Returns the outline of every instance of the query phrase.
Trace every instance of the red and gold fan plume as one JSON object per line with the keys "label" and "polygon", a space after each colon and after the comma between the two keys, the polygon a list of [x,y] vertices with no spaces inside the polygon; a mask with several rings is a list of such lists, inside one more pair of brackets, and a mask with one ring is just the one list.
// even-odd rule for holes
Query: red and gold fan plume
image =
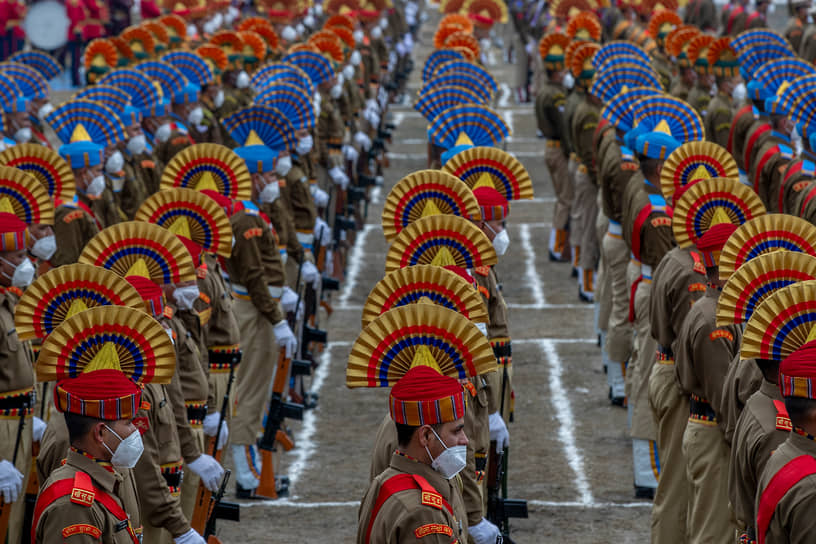
{"label": "red and gold fan plume", "polygon": [[358,0],[328,0],[324,5],[324,11],[331,15],[339,14],[353,16],[354,13],[360,9],[359,2]]}
{"label": "red and gold fan plume", "polygon": [[386,272],[419,264],[432,264],[438,266],[453,265],[468,269],[484,266],[491,266],[497,262],[496,254],[491,242],[483,232],[470,221],[453,215],[435,215],[419,219],[406,227],[399,233],[391,245],[386,257]]}
{"label": "red and gold fan plume", "polygon": [[676,12],[664,9],[656,12],[652,16],[649,22],[647,29],[648,34],[660,44],[665,41],[666,36],[673,30],[683,24],[682,18],[679,17]]}
{"label": "red and gold fan plume", "polygon": [[555,5],[550,8],[551,15],[560,20],[567,21],[572,17],[578,15],[579,13],[592,11],[592,6],[590,2],[586,0],[561,0]]}
{"label": "red and gold fan plume", "polygon": [[170,43],[170,36],[166,27],[158,22],[153,20],[149,20],[144,22],[143,22],[141,26],[149,31],[154,37],[157,46],[161,46],[168,47]]}
{"label": "red and gold fan plume", "polygon": [[717,326],[742,323],[750,319],[753,313],[767,297],[777,290],[793,283],[811,280],[816,280],[816,257],[797,252],[779,251],[758,256],[747,262],[728,279],[718,299],[717,310]]}
{"label": "red and gold fan plume", "polygon": [[446,38],[444,45],[445,48],[452,48],[456,49],[461,48],[465,48],[469,50],[473,58],[478,58],[480,53],[480,48],[478,40],[472,35],[461,31],[459,31],[452,34]]}
{"label": "red and gold fan plume", "polygon": [[67,162],[55,151],[39,144],[25,143],[10,147],[0,153],[0,164],[20,170],[27,173],[37,179],[47,191],[57,207],[64,202],[70,202],[73,198],[76,190],[73,172]]}
{"label": "red and gold fan plume", "polygon": [[266,59],[267,53],[267,45],[265,41],[257,32],[251,31],[242,31],[237,33],[242,42],[242,48],[245,58],[249,57],[253,57],[258,60],[255,62],[262,62]]}
{"label": "red and gold fan plume", "polygon": [[108,39],[93,39],[84,50],[83,61],[86,72],[89,71],[94,67],[98,69],[107,70],[117,68],[118,58],[117,49]]}
{"label": "red and gold fan plume", "polygon": [[188,147],[175,155],[165,168],[161,181],[161,188],[182,187],[200,191],[210,189],[233,200],[248,200],[251,196],[251,177],[244,160],[229,148],[217,144],[203,143]]}
{"label": "red and gold fan plume", "polygon": [[531,178],[522,163],[510,154],[497,148],[487,147],[473,147],[458,153],[440,169],[460,179],[472,190],[480,186],[486,185],[495,188],[508,200],[532,199],[534,195]]}
{"label": "red and gold fan plume", "polygon": [[401,230],[418,219],[434,215],[454,215],[473,220],[481,220],[481,212],[477,201],[469,187],[458,178],[441,170],[421,170],[408,175],[397,183],[388,194],[382,214],[383,233],[387,242],[391,243]]}
{"label": "red and gold fan plume", "polygon": [[354,49],[356,45],[353,33],[353,31],[344,26],[325,26],[324,29],[333,33],[342,41],[346,48],[350,49]]}
{"label": "red and gold fan plume", "polygon": [[344,55],[342,43],[337,35],[329,32],[327,33],[318,33],[312,36],[307,42],[317,48],[319,52],[329,57],[334,63],[342,63],[345,57]]}
{"label": "red and gold fan plume", "polygon": [[445,47],[445,44],[448,37],[458,32],[467,32],[469,35],[471,31],[465,31],[462,26],[455,24],[451,24],[447,25],[440,25],[437,29],[434,35],[434,48],[439,49]]}
{"label": "red and gold fan plume", "polygon": [[427,265],[416,265],[396,270],[387,275],[375,285],[368,296],[362,312],[362,327],[364,328],[383,313],[394,308],[415,303],[436,304],[457,312],[472,321],[486,323],[488,319],[487,309],[481,294],[473,285],[457,274],[442,267]]}
{"label": "red and gold fan plume", "polygon": [[347,15],[343,14],[333,14],[326,20],[325,25],[326,27],[333,26],[342,26],[347,28],[353,32],[355,26],[353,18]]}
{"label": "red and gold fan plume", "polygon": [[12,213],[29,226],[36,224],[49,225],[54,225],[54,205],[45,187],[36,178],[21,170],[7,166],[0,166],[0,213]]}
{"label": "red and gold fan plume", "polygon": [[740,355],[742,359],[764,359],[778,361],[783,360],[794,351],[812,339],[816,333],[816,281],[805,281],[792,284],[777,290],[765,299],[753,313],[744,330]]}
{"label": "red and gold fan plume", "polygon": [[254,26],[251,30],[263,38],[269,51],[276,51],[280,49],[280,38],[270,24],[265,26]]}
{"label": "red and gold fan plume", "polygon": [[129,221],[110,226],[101,231],[88,242],[79,258],[79,262],[105,268],[125,277],[136,275],[147,277],[159,285],[196,280],[196,273],[190,253],[181,241],[174,234],[159,226],[139,221]]}
{"label": "red and gold fan plume", "polygon": [[597,15],[591,12],[582,12],[577,14],[569,19],[566,30],[566,34],[570,39],[589,40],[596,42],[600,42],[602,27]]}
{"label": "red and gold fan plume", "polygon": [[263,17],[257,16],[252,16],[247,18],[246,18],[234,25],[235,30],[239,32],[249,30],[255,30],[256,27],[264,26],[271,27],[271,23]]}
{"label": "red and gold fan plume", "polygon": [[465,0],[463,6],[463,10],[469,14],[478,24],[481,17],[485,23],[489,21],[490,24],[497,23],[506,23],[509,19],[507,4],[502,0]]}
{"label": "red and gold fan plume", "polygon": [[145,311],[145,304],[136,289],[123,278],[111,271],[91,265],[76,263],[52,269],[35,280],[25,291],[15,308],[15,327],[21,340],[43,339],[65,320],[78,313],[97,306],[123,306]]}
{"label": "red and gold fan plume", "polygon": [[204,44],[196,49],[196,53],[204,59],[208,64],[215,75],[219,74],[226,70],[228,65],[228,58],[226,53],[220,47],[209,44]]}
{"label": "red and gold fan plume", "polygon": [[439,23],[438,28],[445,26],[452,26],[457,27],[461,30],[469,33],[473,32],[473,23],[467,16],[461,13],[452,13],[444,16]]}
{"label": "red and gold fan plume", "polygon": [[165,27],[168,32],[170,42],[177,45],[185,41],[187,36],[187,27],[185,21],[179,16],[175,14],[170,14],[160,18],[161,24]]}
{"label": "red and gold fan plume", "polygon": [[811,255],[816,255],[816,226],[801,218],[786,214],[766,214],[742,224],[731,236],[723,248],[719,263],[719,271],[720,279],[727,280],[733,273],[747,262],[760,255],[771,252],[781,250],[801,252]]}
{"label": "red and gold fan plume", "polygon": [[464,1],[466,0],[441,0],[439,4],[439,11],[444,14],[460,13],[463,9]]}
{"label": "red and gold fan plume", "polygon": [[661,191],[665,199],[671,203],[676,192],[690,183],[701,179],[720,178],[738,178],[739,172],[736,162],[731,155],[722,147],[712,142],[702,141],[693,141],[683,144],[671,153],[664,163],[660,173],[661,185]]}
{"label": "red and gold fan plume", "polygon": [[432,367],[441,374],[459,379],[464,379],[489,372],[496,369],[496,359],[487,339],[472,322],[455,311],[434,304],[411,304],[389,310],[370,323],[360,334],[352,347],[346,372],[346,385],[351,388],[358,387],[388,387],[393,385],[412,367],[422,365]]}
{"label": "red and gold fan plume", "polygon": [[137,383],[169,383],[174,373],[176,364],[174,346],[161,324],[145,312],[131,308],[118,306],[100,306],[78,313],[67,319],[46,338],[39,353],[36,368],[38,381],[53,381],[76,377],[85,372],[107,369],[120,370]]}
{"label": "red and gold fan plume", "polygon": [[153,56],[155,52],[155,39],[152,33],[143,27],[138,27],[132,26],[125,29],[120,35],[126,42],[135,56],[140,60],[145,60],[149,57]]}
{"label": "red and gold fan plume", "polygon": [[205,194],[192,189],[180,188],[160,190],[145,200],[136,213],[134,219],[160,226],[179,236],[183,236],[201,246],[205,252],[215,253],[227,259],[231,254],[232,232],[229,219],[221,206]]}

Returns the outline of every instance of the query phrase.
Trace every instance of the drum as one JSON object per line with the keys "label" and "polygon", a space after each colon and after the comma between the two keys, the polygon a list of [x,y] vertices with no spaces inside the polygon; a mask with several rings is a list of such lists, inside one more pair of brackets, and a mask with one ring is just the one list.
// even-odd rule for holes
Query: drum
{"label": "drum", "polygon": [[42,0],[29,6],[23,24],[23,28],[30,43],[37,48],[48,51],[59,49],[67,43],[67,37],[70,22],[64,4],[56,0]]}

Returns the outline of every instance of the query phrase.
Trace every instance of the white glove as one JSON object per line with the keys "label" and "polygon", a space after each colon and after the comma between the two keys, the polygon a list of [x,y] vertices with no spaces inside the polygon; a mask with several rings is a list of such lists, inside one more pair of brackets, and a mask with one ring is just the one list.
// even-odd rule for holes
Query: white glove
{"label": "white glove", "polygon": [[13,464],[6,460],[0,461],[0,493],[5,503],[11,503],[16,501],[22,491],[23,475]]}
{"label": "white glove", "polygon": [[288,313],[296,311],[296,306],[298,302],[298,295],[293,290],[286,286],[283,289],[280,299],[281,306],[284,311]]}
{"label": "white glove", "polygon": [[354,140],[355,144],[359,145],[361,149],[365,151],[369,151],[371,147],[372,143],[370,137],[362,131],[357,131],[354,136]]}
{"label": "white glove", "polygon": [[495,412],[489,415],[489,426],[490,440],[496,442],[496,449],[497,453],[502,452],[505,448],[509,446],[509,433],[505,423],[499,412]]}
{"label": "white glove", "polygon": [[33,442],[40,442],[41,440],[47,425],[43,420],[35,416],[34,415],[32,422],[32,438]]}
{"label": "white glove", "polygon": [[[206,436],[214,436],[219,432],[218,427],[220,419],[220,412],[213,412],[204,417],[203,424],[203,430]],[[216,449],[222,449],[226,444],[228,439],[229,433],[227,422],[226,419],[221,426],[218,440],[216,445]]]}
{"label": "white glove", "polygon": [[334,270],[333,257],[333,250],[327,249],[325,256],[325,266],[324,266],[326,274],[330,276],[332,275]]}
{"label": "white glove", "polygon": [[378,127],[380,122],[380,118],[377,112],[370,109],[366,109],[363,114],[364,118],[374,127]]}
{"label": "white glove", "polygon": [[342,149],[344,157],[347,161],[356,162],[359,156],[359,152],[351,145],[345,144]]}
{"label": "white glove", "polygon": [[376,100],[372,98],[365,100],[365,109],[369,109],[379,113],[380,109],[380,107]]}
{"label": "white glove", "polygon": [[468,532],[476,544],[495,544],[500,534],[499,528],[494,524],[483,518],[478,524],[468,527]]}
{"label": "white glove", "polygon": [[220,463],[211,456],[207,454],[203,454],[194,461],[187,464],[188,468],[200,477],[202,482],[206,488],[212,492],[217,492],[224,474],[224,470]]}
{"label": "white glove", "polygon": [[320,287],[322,280],[319,272],[314,264],[308,261],[304,261],[302,265],[301,274],[303,279],[305,283],[311,283],[316,292]]}
{"label": "white glove", "polygon": [[320,246],[328,248],[331,243],[332,239],[332,231],[329,227],[327,223],[321,218],[317,216],[315,223],[313,231],[316,235],[320,237]]}
{"label": "white glove", "polygon": [[288,324],[285,320],[283,320],[276,324],[275,324],[273,329],[276,342],[279,347],[285,349],[287,358],[291,358],[294,356],[297,346],[297,341],[293,333]]}
{"label": "white glove", "polygon": [[350,181],[348,177],[344,171],[339,167],[335,166],[329,170],[329,174],[334,183],[340,185],[343,190],[347,189]]}
{"label": "white glove", "polygon": [[193,529],[191,529],[185,533],[180,536],[173,539],[175,544],[206,544],[206,542],[202,536]]}
{"label": "white glove", "polygon": [[535,43],[533,40],[529,40],[531,41],[528,41],[525,47],[525,51],[526,51],[528,55],[532,55],[534,50],[535,50]]}
{"label": "white glove", "polygon": [[404,43],[401,41],[396,44],[396,50],[399,56],[405,56],[407,52]]}

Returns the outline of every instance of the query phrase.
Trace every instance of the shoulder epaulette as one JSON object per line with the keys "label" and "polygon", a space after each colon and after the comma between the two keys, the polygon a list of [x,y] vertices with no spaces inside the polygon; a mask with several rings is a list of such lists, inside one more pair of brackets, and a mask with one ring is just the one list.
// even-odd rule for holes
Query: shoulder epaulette
{"label": "shoulder epaulette", "polygon": [[783,401],[775,400],[773,401],[776,411],[775,425],[777,430],[787,431],[789,432],[793,430],[793,426]]}
{"label": "shoulder epaulette", "polygon": [[74,477],[73,486],[70,498],[71,503],[82,505],[88,507],[92,506],[95,498],[95,490],[90,476],[86,472],[77,471]]}
{"label": "shoulder epaulette", "polygon": [[474,272],[484,277],[488,277],[490,269],[489,266],[484,265],[486,266],[479,266],[474,269]]}

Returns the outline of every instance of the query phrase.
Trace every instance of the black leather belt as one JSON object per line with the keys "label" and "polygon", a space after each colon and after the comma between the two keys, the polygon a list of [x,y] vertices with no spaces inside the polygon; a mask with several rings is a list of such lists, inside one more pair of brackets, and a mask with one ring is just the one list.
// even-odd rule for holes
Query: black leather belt
{"label": "black leather belt", "polygon": [[200,407],[196,406],[187,406],[187,417],[189,421],[203,421],[207,414],[207,407],[205,406]]}
{"label": "black leather belt", "polygon": [[496,358],[506,357],[512,357],[512,349],[510,343],[505,343],[507,344],[495,345],[493,347],[494,354]]}
{"label": "black leather belt", "polygon": [[22,394],[5,397],[0,397],[0,411],[5,410],[10,410],[21,409],[25,407],[31,408],[33,401],[33,392],[28,392]]}
{"label": "black leather belt", "polygon": [[699,420],[699,421],[716,423],[717,421],[716,414],[708,401],[696,395],[692,394],[690,396],[689,409],[691,419]]}
{"label": "black leather belt", "polygon": [[162,474],[169,488],[177,488],[181,486],[183,474],[183,471],[167,472],[163,470]]}
{"label": "black leather belt", "polygon": [[242,357],[242,351],[228,352],[221,352],[208,350],[208,358],[210,364],[219,365],[226,365],[231,366],[239,364]]}

